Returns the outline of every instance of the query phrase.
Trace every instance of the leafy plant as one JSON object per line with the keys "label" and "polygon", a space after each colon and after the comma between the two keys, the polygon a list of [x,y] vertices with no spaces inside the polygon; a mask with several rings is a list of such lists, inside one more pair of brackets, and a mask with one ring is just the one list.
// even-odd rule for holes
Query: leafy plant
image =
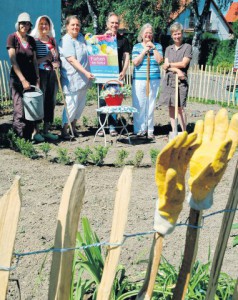
{"label": "leafy plant", "polygon": [[[238,233],[236,234],[235,235],[233,241],[233,247],[236,247],[238,244]],[[238,229],[238,223],[236,223],[232,225],[232,229],[238,230],[236,229]]]}
{"label": "leafy plant", "polygon": [[133,162],[133,164],[135,167],[139,167],[140,166],[144,156],[144,152],[142,150],[138,150],[135,155]]}
{"label": "leafy plant", "polygon": [[56,117],[55,116],[54,121],[52,125],[56,127],[56,129],[61,129],[62,127],[62,118],[60,117]]}
{"label": "leafy plant", "polygon": [[41,144],[40,147],[40,148],[43,152],[45,156],[46,159],[48,156],[48,154],[51,149],[51,145],[49,143],[45,142]]}
{"label": "leafy plant", "polygon": [[99,123],[98,117],[97,117],[93,119],[93,125],[94,127],[98,127]]}
{"label": "leafy plant", "polygon": [[88,117],[84,116],[82,118],[82,122],[84,127],[88,127],[89,121]]}
{"label": "leafy plant", "polygon": [[115,160],[115,165],[116,167],[120,167],[124,165],[125,165],[125,159],[128,157],[129,153],[129,152],[123,149],[122,149],[117,152],[116,162]]}
{"label": "leafy plant", "polygon": [[70,158],[68,154],[68,150],[65,148],[58,148],[57,151],[58,155],[58,159],[59,163],[63,164],[65,165],[70,164]]}
{"label": "leafy plant", "polygon": [[160,151],[159,149],[152,149],[154,148],[150,149],[150,153],[151,163],[154,167],[155,166],[157,157]]}
{"label": "leafy plant", "polygon": [[97,85],[95,84],[93,84],[91,88],[87,90],[86,101],[86,105],[89,106],[96,102],[97,102],[98,98],[97,91]]}
{"label": "leafy plant", "polygon": [[60,91],[61,90],[58,90],[56,96],[56,103],[57,105],[61,104],[63,99],[62,100],[62,95]]}
{"label": "leafy plant", "polygon": [[109,149],[109,147],[105,147],[100,145],[94,147],[94,151],[93,152],[89,154],[89,156],[93,163],[98,166],[102,165],[107,154]]}
{"label": "leafy plant", "polygon": [[90,148],[88,147],[90,146],[86,146],[85,149],[84,149],[80,147],[76,148],[75,152],[74,152],[76,157],[76,161],[80,164],[86,165],[88,163],[89,157],[89,156],[92,152]]}

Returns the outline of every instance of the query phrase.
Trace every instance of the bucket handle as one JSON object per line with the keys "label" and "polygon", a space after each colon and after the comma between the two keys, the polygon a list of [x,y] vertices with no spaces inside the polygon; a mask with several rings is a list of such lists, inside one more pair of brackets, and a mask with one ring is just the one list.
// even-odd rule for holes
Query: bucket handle
{"label": "bucket handle", "polygon": [[[32,87],[36,89],[34,90],[40,93],[43,94],[41,90],[37,87],[34,85],[30,85]],[[24,93],[26,91],[28,91],[24,89],[23,92]]]}

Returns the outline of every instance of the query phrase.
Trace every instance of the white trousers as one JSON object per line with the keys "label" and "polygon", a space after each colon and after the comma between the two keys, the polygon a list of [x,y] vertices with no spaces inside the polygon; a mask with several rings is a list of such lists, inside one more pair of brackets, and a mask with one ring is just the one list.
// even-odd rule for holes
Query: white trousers
{"label": "white trousers", "polygon": [[154,130],[154,110],[156,98],[158,94],[160,82],[160,79],[150,80],[150,88],[149,97],[146,96],[146,80],[133,80],[132,93],[132,98],[133,106],[138,109],[138,113],[134,113],[133,123],[134,125],[134,133],[136,134],[141,131],[148,131],[148,133],[152,134]]}
{"label": "white trousers", "polygon": [[[65,99],[69,116],[70,122],[72,122],[79,119],[82,113],[85,106],[86,100],[86,96],[87,88],[84,88],[74,93],[68,94],[65,95]],[[64,124],[68,123],[68,121],[66,111],[64,107],[62,118],[62,124],[64,127]]]}

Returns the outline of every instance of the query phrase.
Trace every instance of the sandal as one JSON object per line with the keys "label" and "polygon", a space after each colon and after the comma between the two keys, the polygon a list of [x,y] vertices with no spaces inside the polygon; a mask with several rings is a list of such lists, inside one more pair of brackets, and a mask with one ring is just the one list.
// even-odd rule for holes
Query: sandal
{"label": "sandal", "polygon": [[140,131],[137,133],[137,137],[145,137],[147,134],[147,132],[145,131]]}
{"label": "sandal", "polygon": [[97,136],[102,137],[104,136],[104,133],[101,129],[97,134]]}
{"label": "sandal", "polygon": [[113,130],[110,131],[110,136],[113,137],[119,136],[118,135],[117,131]]}

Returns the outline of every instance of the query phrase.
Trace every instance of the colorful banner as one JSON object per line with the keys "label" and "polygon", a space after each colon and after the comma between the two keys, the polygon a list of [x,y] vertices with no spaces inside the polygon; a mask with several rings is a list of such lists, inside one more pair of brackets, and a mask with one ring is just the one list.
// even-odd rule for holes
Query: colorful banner
{"label": "colorful banner", "polygon": [[114,79],[118,80],[119,74],[118,58],[117,47],[117,41],[116,37],[112,37],[111,35],[93,35],[89,33],[85,35],[85,39],[87,44],[87,49],[89,56],[90,72],[94,75],[96,79],[95,83],[104,83],[110,80]]}

